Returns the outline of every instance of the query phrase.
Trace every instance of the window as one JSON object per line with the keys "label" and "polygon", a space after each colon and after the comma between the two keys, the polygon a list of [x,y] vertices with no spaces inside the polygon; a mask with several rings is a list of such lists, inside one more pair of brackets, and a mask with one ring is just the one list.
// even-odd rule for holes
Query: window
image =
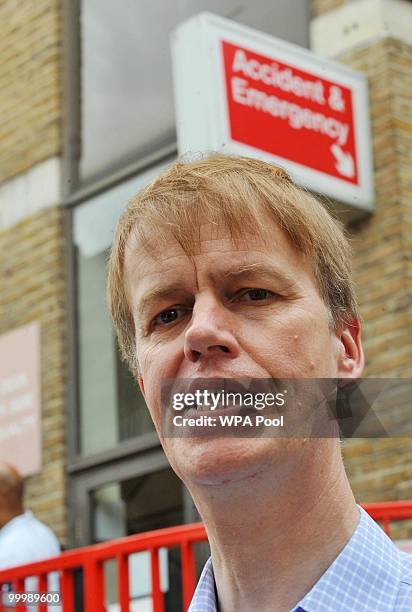
{"label": "window", "polygon": [[116,221],[130,198],[146,183],[159,173],[166,164],[162,164],[91,199],[74,210],[74,223],[73,232],[77,286],[78,361],[80,454],[86,455],[101,452],[117,446],[121,442],[153,430],[152,422],[146,406],[136,384],[126,366],[120,361],[114,332],[106,304],[106,287],[107,279],[106,264],[108,251],[112,243]]}
{"label": "window", "polygon": [[169,35],[178,23],[202,11],[210,11],[303,46],[308,46],[309,9],[307,0],[211,0],[124,0],[120,3],[97,0],[81,0],[81,105],[82,147],[80,165],[80,182],[89,181],[150,153],[176,140]]}

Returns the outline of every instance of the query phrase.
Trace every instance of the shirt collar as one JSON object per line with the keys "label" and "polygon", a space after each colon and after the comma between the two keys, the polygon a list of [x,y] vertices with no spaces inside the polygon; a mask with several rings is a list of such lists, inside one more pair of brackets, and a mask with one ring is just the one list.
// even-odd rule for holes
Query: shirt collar
{"label": "shirt collar", "polygon": [[[360,521],[353,535],[335,560],[312,588],[293,609],[293,612],[328,612],[335,609],[341,612],[370,612],[370,610],[393,610],[399,588],[402,569],[400,552],[390,539],[368,514],[359,505]],[[213,612],[217,610],[212,560],[210,557],[204,567],[188,612]]]}
{"label": "shirt collar", "polygon": [[374,610],[392,610],[395,604],[402,572],[402,568],[399,550],[365,510],[358,506],[360,514],[360,520],[357,528],[349,541],[335,560],[305,597],[297,604],[307,612],[320,612],[326,609],[325,604],[328,599],[339,601],[339,612],[351,612],[355,609],[359,612]]}

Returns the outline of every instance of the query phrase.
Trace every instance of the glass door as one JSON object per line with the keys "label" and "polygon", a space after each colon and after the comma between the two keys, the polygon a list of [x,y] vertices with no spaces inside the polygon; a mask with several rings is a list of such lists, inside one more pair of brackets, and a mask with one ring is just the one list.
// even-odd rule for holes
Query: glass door
{"label": "glass door", "polygon": [[[151,453],[146,452],[140,457],[130,458],[120,464],[95,467],[76,476],[74,491],[76,508],[72,515],[76,517],[73,527],[77,537],[76,546],[98,543],[130,535],[199,520],[198,514],[183,484],[168,465],[162,449],[158,448]],[[150,557],[147,552],[129,555],[130,611],[135,612],[148,612],[152,610]],[[164,594],[166,612],[180,612],[182,604],[180,552],[178,548],[160,550],[161,588]],[[118,603],[118,579],[115,561],[109,561],[104,566],[106,604],[107,612],[116,612],[120,609]],[[81,611],[81,589],[82,577],[77,576],[77,610]]]}
{"label": "glass door", "polygon": [[[100,486],[91,492],[93,542],[101,542],[111,539],[184,523],[184,511],[182,483],[169,467],[160,470],[128,479]],[[138,612],[144,612],[152,609],[150,558],[149,552],[140,552],[129,556],[130,610]],[[178,550],[161,549],[160,554],[160,570],[161,588],[164,594],[166,611],[177,612],[182,609],[180,556]],[[116,562],[105,563],[106,609],[110,612],[118,612]]]}

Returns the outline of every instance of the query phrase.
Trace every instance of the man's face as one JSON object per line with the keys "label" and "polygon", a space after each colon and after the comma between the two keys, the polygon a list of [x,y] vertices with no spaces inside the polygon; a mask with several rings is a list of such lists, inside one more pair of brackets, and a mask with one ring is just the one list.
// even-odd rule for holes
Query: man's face
{"label": "man's face", "polygon": [[[330,315],[318,292],[310,263],[296,251],[286,236],[273,220],[268,218],[267,223],[270,241],[253,234],[239,242],[233,243],[226,227],[206,224],[200,227],[200,243],[195,255],[188,257],[173,238],[153,257],[146,253],[131,234],[128,242],[125,263],[126,289],[136,328],[136,351],[141,373],[140,384],[157,430],[161,436],[160,388],[162,379],[185,378],[333,378],[361,373],[341,370],[352,367],[345,359],[346,348],[344,334],[333,332],[330,323]],[[285,460],[305,444],[305,440],[229,438],[163,438],[162,443],[172,466],[188,486],[192,482],[211,484],[233,479],[240,479],[278,461]]]}

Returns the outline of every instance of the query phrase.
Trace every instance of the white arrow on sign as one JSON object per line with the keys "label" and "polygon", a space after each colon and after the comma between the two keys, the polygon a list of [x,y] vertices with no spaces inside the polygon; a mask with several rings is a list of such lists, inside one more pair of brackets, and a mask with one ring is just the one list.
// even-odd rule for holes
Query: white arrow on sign
{"label": "white arrow on sign", "polygon": [[331,147],[331,150],[336,160],[335,166],[337,170],[341,175],[349,178],[353,178],[355,174],[355,169],[353,157],[350,153],[343,151],[339,144],[334,143]]}

